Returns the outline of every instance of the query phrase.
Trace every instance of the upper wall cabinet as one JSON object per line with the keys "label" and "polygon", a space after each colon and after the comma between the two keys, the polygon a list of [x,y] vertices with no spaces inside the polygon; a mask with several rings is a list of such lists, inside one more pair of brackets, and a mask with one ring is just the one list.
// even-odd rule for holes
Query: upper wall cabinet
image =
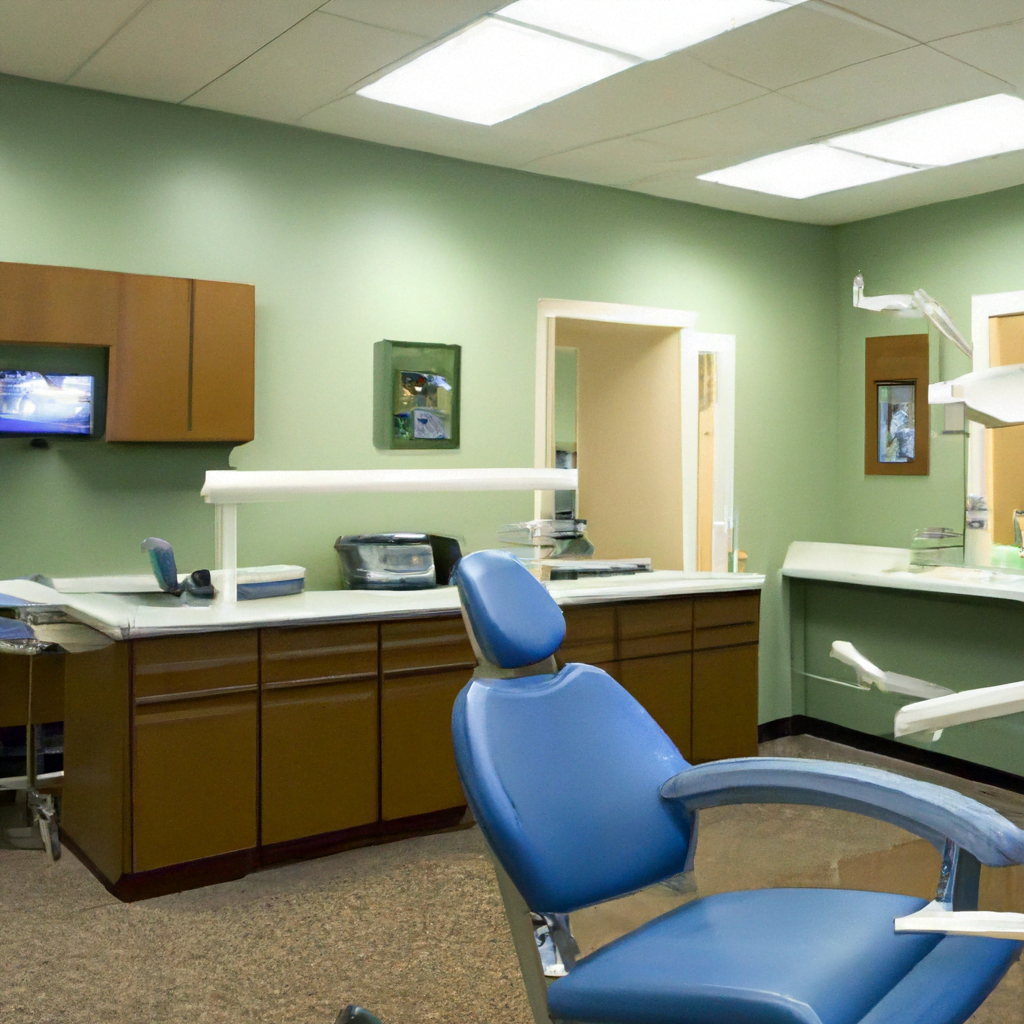
{"label": "upper wall cabinet", "polygon": [[202,441],[247,442],[254,437],[254,287],[249,285],[0,262],[0,342],[103,346],[110,349],[106,437],[108,441]]}

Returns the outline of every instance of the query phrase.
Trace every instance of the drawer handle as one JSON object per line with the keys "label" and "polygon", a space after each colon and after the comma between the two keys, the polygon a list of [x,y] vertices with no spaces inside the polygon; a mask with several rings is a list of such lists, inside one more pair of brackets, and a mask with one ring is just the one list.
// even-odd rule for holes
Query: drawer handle
{"label": "drawer handle", "polygon": [[206,698],[251,692],[255,693],[258,688],[257,684],[249,684],[214,688],[176,693],[140,696],[135,698],[135,706],[148,705]]}
{"label": "drawer handle", "polygon": [[335,683],[347,683],[371,681],[377,681],[377,672],[370,673],[359,673],[314,677],[290,680],[280,680],[263,683],[263,691],[278,690],[311,686],[320,686]]}

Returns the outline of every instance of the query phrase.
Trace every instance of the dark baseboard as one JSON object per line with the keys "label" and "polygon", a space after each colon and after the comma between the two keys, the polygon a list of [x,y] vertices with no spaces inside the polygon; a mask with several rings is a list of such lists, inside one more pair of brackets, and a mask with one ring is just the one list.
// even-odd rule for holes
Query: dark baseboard
{"label": "dark baseboard", "polygon": [[61,842],[113,895],[124,902],[132,902],[241,878],[264,867],[318,857],[359,847],[380,844],[418,836],[467,827],[473,822],[464,823],[466,808],[462,806],[436,812],[321,834],[316,836],[244,850],[142,872],[124,874],[114,882],[108,879],[65,831],[61,830]]}
{"label": "dark baseboard", "polygon": [[1024,794],[1024,777],[948,755],[908,745],[887,737],[879,737],[805,715],[795,715],[761,724],[758,729],[758,741],[764,742],[788,736],[809,735],[932,769],[972,781]]}
{"label": "dark baseboard", "polygon": [[467,808],[463,806],[389,821],[384,821],[284,842],[263,845],[260,849],[260,866],[267,866],[328,855],[350,849],[466,827],[461,825]]}

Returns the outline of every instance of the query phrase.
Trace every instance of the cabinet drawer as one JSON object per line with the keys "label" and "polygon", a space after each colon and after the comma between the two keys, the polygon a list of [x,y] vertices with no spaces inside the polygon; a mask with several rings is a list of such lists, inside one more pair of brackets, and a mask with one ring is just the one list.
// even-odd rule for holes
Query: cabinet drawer
{"label": "cabinet drawer", "polygon": [[[381,624],[381,664],[384,675],[402,672],[412,672],[428,669],[458,668],[470,670],[477,664],[461,616],[441,618],[386,622]],[[468,681],[469,672],[465,672],[463,682]]]}
{"label": "cabinet drawer", "polygon": [[378,708],[377,685],[376,680],[299,684],[265,691],[262,698],[261,754],[262,844],[273,844],[376,822],[378,814]]}
{"label": "cabinet drawer", "polygon": [[0,728],[12,727],[25,725],[28,711],[28,684],[29,662],[32,661],[33,684],[32,691],[32,720],[34,724],[61,721],[64,717],[64,654],[52,654],[36,655],[33,659],[21,655],[9,654],[0,654]]}
{"label": "cabinet drawer", "polygon": [[255,691],[146,704],[135,709],[135,736],[133,746],[133,870],[142,871],[256,847],[257,718]]}
{"label": "cabinet drawer", "polygon": [[137,640],[132,645],[135,703],[149,703],[162,699],[173,699],[184,694],[215,696],[217,692],[226,692],[239,689],[256,691],[258,678],[257,645],[257,631],[240,631]]}
{"label": "cabinet drawer", "polygon": [[757,642],[759,630],[759,593],[752,593],[702,598],[695,600],[694,617],[695,630],[694,649],[708,649]]}
{"label": "cabinet drawer", "polygon": [[376,678],[378,659],[378,626],[374,623],[355,624],[317,627],[266,629],[261,632],[261,678],[265,689],[290,683],[310,683],[335,680]]}
{"label": "cabinet drawer", "polygon": [[566,634],[557,655],[560,663],[573,662],[596,664],[614,661],[616,657],[615,640],[615,607],[606,606],[571,607],[562,609],[566,624]]}
{"label": "cabinet drawer", "polygon": [[452,708],[457,695],[468,679],[467,672],[460,670],[386,680],[383,684],[381,715],[381,762],[382,818],[389,820],[428,813],[464,805],[465,800],[457,774],[451,732]]}
{"label": "cabinet drawer", "polygon": [[619,640],[629,640],[669,634],[691,633],[693,624],[694,603],[692,599],[677,600],[676,599],[625,603],[618,606]]}

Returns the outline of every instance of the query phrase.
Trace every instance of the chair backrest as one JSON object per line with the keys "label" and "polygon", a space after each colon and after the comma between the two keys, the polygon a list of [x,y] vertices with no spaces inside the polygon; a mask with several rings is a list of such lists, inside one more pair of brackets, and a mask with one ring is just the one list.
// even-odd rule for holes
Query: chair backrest
{"label": "chair backrest", "polygon": [[[529,906],[537,912],[566,912],[635,890],[683,870],[689,846],[689,821],[659,796],[662,783],[690,766],[650,715],[603,670],[572,663],[558,672],[504,679],[474,678],[460,694],[453,709],[453,738],[458,769],[469,803],[489,844]],[[505,667],[493,654],[539,662],[553,654],[563,637],[550,627],[558,610],[547,591],[518,563],[499,552],[480,552],[462,559],[458,583],[468,623],[485,658]],[[510,635],[519,636],[520,654],[511,656],[502,643]],[[530,625],[541,624],[532,642]]]}

